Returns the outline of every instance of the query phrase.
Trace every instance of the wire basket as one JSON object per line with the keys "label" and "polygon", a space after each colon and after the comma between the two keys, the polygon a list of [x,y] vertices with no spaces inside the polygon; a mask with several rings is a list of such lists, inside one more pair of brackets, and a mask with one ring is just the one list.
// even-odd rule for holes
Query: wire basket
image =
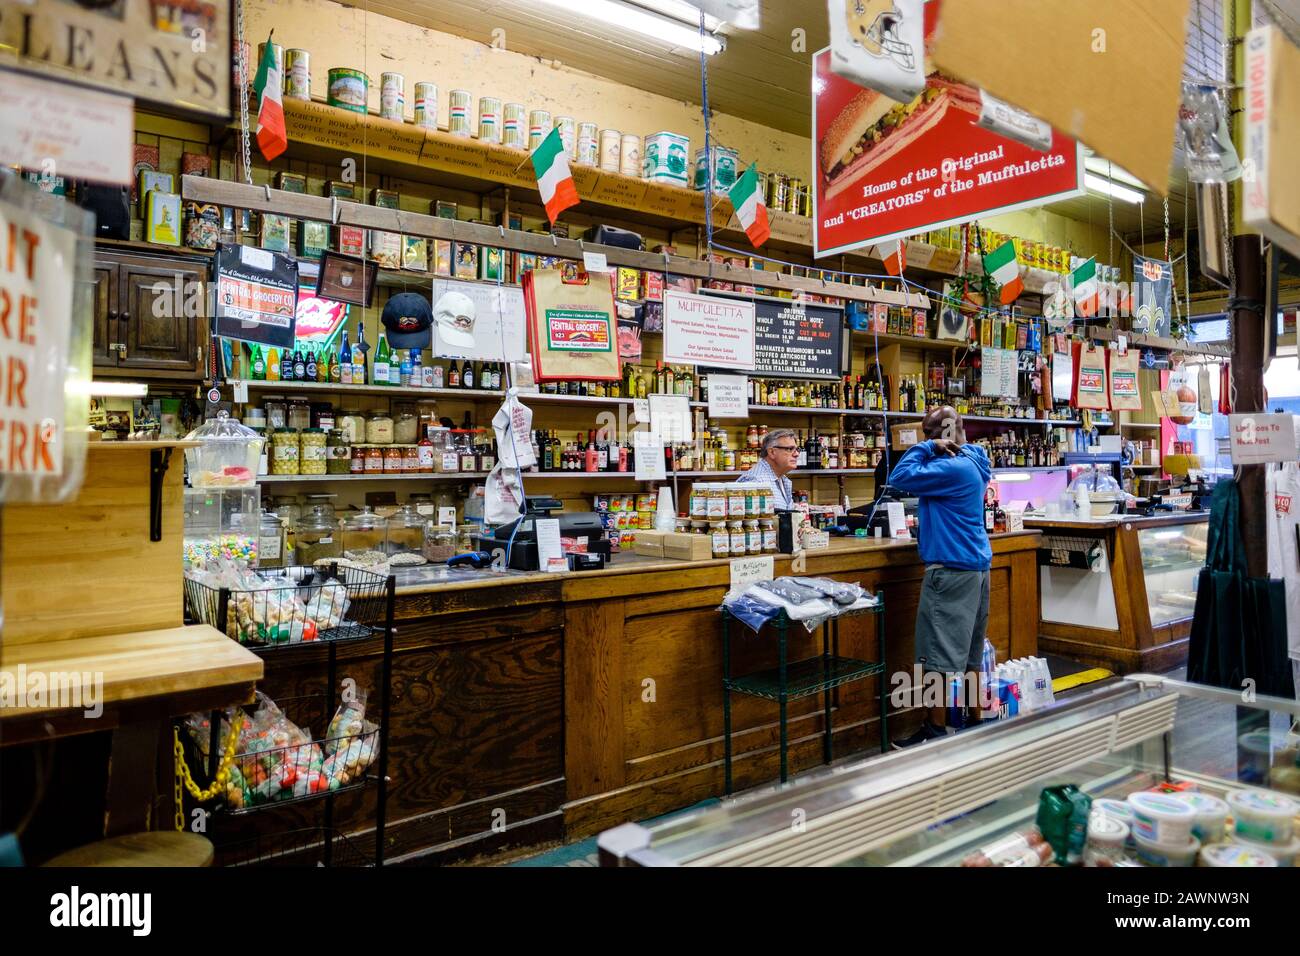
{"label": "wire basket", "polygon": [[1103,554],[1101,541],[1095,538],[1049,535],[1043,537],[1037,552],[1038,565],[1045,566],[1094,570],[1099,566]]}
{"label": "wire basket", "polygon": [[387,619],[387,576],[357,568],[333,566],[326,568],[296,566],[272,571],[248,571],[241,580],[245,587],[216,587],[187,572],[184,585],[188,613],[196,623],[209,624],[243,644],[264,648],[277,648],[309,642],[333,642],[362,639],[380,633]]}
{"label": "wire basket", "polygon": [[369,867],[374,865],[374,859],[361,851],[355,841],[338,829],[319,826],[271,833],[261,833],[253,837],[216,845],[215,850],[216,865],[225,867],[252,866],[319,867]]}

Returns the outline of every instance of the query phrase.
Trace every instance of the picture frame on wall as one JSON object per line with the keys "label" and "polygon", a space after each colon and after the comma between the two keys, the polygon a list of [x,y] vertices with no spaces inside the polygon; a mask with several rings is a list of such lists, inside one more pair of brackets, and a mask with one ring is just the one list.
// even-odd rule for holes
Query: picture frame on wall
{"label": "picture frame on wall", "polygon": [[378,263],[364,258],[326,250],[321,257],[316,289],[316,296],[363,307],[370,307],[373,301],[375,285],[377,281]]}

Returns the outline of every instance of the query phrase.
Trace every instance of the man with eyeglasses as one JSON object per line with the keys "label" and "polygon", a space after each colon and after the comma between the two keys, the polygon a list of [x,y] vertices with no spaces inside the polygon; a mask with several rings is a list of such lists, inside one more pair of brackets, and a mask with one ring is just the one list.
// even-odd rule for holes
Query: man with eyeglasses
{"label": "man with eyeglasses", "polygon": [[[926,568],[919,598],[915,631],[915,658],[927,675],[938,675],[946,692],[953,675],[964,675],[966,688],[977,688],[988,614],[992,551],[983,519],[984,497],[991,475],[990,463],[983,447],[967,444],[961,417],[951,406],[943,406],[926,414],[921,427],[927,439],[909,449],[898,461],[888,481],[891,485],[918,497],[919,527],[918,550]],[[919,732],[894,743],[896,749],[946,736],[944,707],[931,708]],[[972,709],[978,702],[966,701]]]}
{"label": "man with eyeglasses", "polygon": [[737,481],[768,484],[775,489],[775,503],[777,508],[788,510],[792,508],[792,481],[786,476],[797,467],[800,448],[794,430],[781,428],[769,431],[762,442],[760,461],[741,476]]}

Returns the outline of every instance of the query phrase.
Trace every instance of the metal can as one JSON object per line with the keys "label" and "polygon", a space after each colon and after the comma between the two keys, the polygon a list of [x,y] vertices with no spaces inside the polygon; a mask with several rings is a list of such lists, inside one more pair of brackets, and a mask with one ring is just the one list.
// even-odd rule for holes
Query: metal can
{"label": "metal can", "polygon": [[[284,55],[284,46],[272,43],[271,47],[275,66],[283,78],[285,62]],[[257,60],[249,63],[250,83],[254,81],[268,43],[264,42],[257,45]]]}
{"label": "metal can", "polygon": [[392,72],[381,73],[381,85],[380,114],[381,118],[400,122],[404,121],[405,91],[403,74]]}
{"label": "metal can", "polygon": [[517,103],[507,103],[504,108],[503,135],[502,141],[504,145],[518,149],[525,149],[528,139],[527,112],[524,105]]}
{"label": "metal can", "polygon": [[554,121],[555,128],[559,129],[565,151],[569,158],[574,160],[578,159],[576,129],[574,118],[566,116],[557,116]]}
{"label": "metal can", "polygon": [[328,88],[327,101],[329,105],[364,114],[367,110],[368,80],[365,73],[347,68],[333,68],[328,71]]}
{"label": "metal can", "polygon": [[479,99],[478,112],[478,139],[483,142],[496,144],[501,142],[502,104],[500,99],[486,96]]}
{"label": "metal can", "polygon": [[453,90],[449,94],[449,134],[466,137],[471,136],[470,113],[472,106],[472,95],[468,90]]}
{"label": "metal can", "polygon": [[429,128],[437,128],[437,116],[438,112],[437,103],[438,90],[436,84],[429,82],[417,82],[414,87],[414,120],[416,125]]}
{"label": "metal can", "polygon": [[287,49],[285,56],[284,93],[286,97],[302,100],[310,100],[310,74],[309,70],[310,56],[308,51],[300,49]]}
{"label": "metal can", "polygon": [[602,170],[612,172],[618,172],[620,168],[621,156],[621,143],[622,137],[619,131],[610,129],[600,130],[599,139],[600,144],[599,153],[599,165]]}
{"label": "metal can", "polygon": [[790,178],[789,180],[785,206],[783,208],[787,213],[798,214],[800,199],[801,194],[806,196],[807,188],[806,184],[802,180],[795,178]]}
{"label": "metal can", "polygon": [[769,174],[762,171],[756,170],[757,184],[758,195],[762,198],[765,204],[768,195],[769,183]]}
{"label": "metal can", "polygon": [[641,144],[641,137],[634,134],[625,134],[621,137],[620,146],[620,153],[619,172],[623,175],[638,178],[642,175]]}
{"label": "metal can", "polygon": [[599,163],[599,144],[597,123],[580,123],[578,127],[577,147],[578,151],[577,160],[579,165],[596,167]]}
{"label": "metal can", "polygon": [[789,200],[790,190],[790,180],[786,175],[779,173],[774,173],[769,176],[769,188],[766,205],[772,209],[785,210]]}
{"label": "metal can", "polygon": [[545,110],[533,110],[529,113],[528,124],[528,138],[527,147],[530,151],[534,150],[549,133],[552,127],[552,118],[550,112]]}

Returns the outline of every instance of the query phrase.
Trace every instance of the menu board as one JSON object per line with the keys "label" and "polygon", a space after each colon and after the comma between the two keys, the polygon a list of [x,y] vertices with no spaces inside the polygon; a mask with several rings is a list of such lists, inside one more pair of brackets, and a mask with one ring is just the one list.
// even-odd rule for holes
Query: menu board
{"label": "menu board", "polygon": [[839,307],[772,297],[743,297],[755,304],[755,369],[752,374],[762,377],[815,378],[838,379],[842,374],[846,330],[843,309]]}

